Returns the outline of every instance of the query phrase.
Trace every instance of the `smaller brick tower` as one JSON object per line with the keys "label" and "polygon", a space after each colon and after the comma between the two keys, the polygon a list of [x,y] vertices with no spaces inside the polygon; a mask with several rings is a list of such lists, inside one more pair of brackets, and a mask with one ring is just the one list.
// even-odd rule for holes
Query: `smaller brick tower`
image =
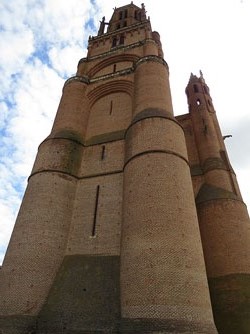
{"label": "smaller brick tower", "polygon": [[220,334],[245,334],[250,333],[250,230],[249,217],[246,206],[242,200],[235,174],[230,164],[210,94],[201,72],[199,77],[191,74],[186,90],[189,107],[189,115],[191,122],[185,131],[195,195],[202,242],[210,291],[216,325]]}

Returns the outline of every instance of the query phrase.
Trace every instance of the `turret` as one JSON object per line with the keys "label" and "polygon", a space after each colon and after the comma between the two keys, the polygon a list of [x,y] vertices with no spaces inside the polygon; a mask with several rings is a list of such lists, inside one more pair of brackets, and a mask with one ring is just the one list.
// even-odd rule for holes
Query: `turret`
{"label": "turret", "polygon": [[250,285],[250,225],[248,213],[245,205],[242,200],[236,178],[228,157],[208,87],[201,72],[199,77],[192,74],[186,89],[192,128],[198,156],[192,160],[198,161],[198,167],[196,164],[192,178],[197,190],[196,203],[208,279],[212,303],[216,325],[220,334],[233,334],[237,333],[246,334],[250,331],[249,313],[250,309],[249,299],[245,298],[248,293]]}
{"label": "turret", "polygon": [[[160,36],[155,33],[152,42],[157,48],[156,55],[144,48],[143,56],[138,52],[139,58],[134,64],[134,93],[131,123],[125,134],[125,156],[123,190],[123,216],[121,240],[121,314],[122,331],[130,333],[140,333],[167,332],[171,330],[179,333],[184,332],[191,333],[217,333],[213,321],[210,303],[204,262],[189,167],[183,130],[174,117],[169,82],[169,67],[158,51],[160,47]],[[143,43],[148,43],[147,35]]]}

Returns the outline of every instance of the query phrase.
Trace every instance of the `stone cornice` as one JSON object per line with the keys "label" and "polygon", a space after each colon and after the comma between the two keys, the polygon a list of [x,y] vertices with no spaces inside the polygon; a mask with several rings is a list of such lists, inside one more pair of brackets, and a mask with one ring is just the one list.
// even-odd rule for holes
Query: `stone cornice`
{"label": "stone cornice", "polygon": [[87,84],[91,83],[90,82],[89,78],[86,76],[74,76],[70,78],[65,81],[64,87],[68,84],[74,82],[79,82]]}
{"label": "stone cornice", "polygon": [[147,19],[138,23],[133,24],[126,27],[120,28],[119,30],[115,30],[111,32],[106,33],[98,36],[93,36],[89,38],[89,45],[92,41],[95,42],[101,40],[104,38],[108,38],[112,36],[112,35],[116,35],[125,32],[129,32],[137,29],[141,26],[143,26],[146,24],[150,24],[150,20]]}
{"label": "stone cornice", "polygon": [[108,51],[91,57],[87,57],[80,59],[78,64],[80,64],[87,61],[90,61],[109,56],[115,53],[119,50],[124,51],[128,51],[126,50],[132,49],[137,47],[142,46],[146,43],[148,39],[147,39],[131,44],[124,46],[126,45],[121,45],[111,48],[112,49]]}
{"label": "stone cornice", "polygon": [[168,65],[166,61],[161,57],[153,55],[148,55],[150,56],[146,56],[141,58],[136,62],[134,66],[135,68],[135,69],[140,65],[146,62],[157,62],[163,65],[168,69]]}

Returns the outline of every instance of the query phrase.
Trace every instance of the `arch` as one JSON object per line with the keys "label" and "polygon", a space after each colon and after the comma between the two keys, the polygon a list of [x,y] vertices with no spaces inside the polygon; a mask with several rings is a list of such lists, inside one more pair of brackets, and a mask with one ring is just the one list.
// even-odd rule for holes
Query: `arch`
{"label": "arch", "polygon": [[133,83],[129,81],[125,80],[114,80],[112,81],[104,84],[97,87],[89,92],[88,93],[87,95],[89,99],[90,103],[90,109],[94,103],[99,99],[104,96],[111,93],[120,92],[124,92],[128,94],[132,97],[133,91]]}
{"label": "arch", "polygon": [[130,124],[132,119],[132,96],[128,92],[121,88],[115,91],[108,89],[106,93],[101,93],[91,106],[86,134],[86,139],[88,142],[97,143],[104,142],[112,140],[122,139],[124,136],[126,130]]}
{"label": "arch", "polygon": [[138,56],[131,54],[125,54],[121,55],[116,55],[112,57],[107,58],[97,64],[88,71],[87,75],[91,78],[98,72],[104,68],[115,63],[126,61],[129,61],[133,63],[139,60],[139,56]]}

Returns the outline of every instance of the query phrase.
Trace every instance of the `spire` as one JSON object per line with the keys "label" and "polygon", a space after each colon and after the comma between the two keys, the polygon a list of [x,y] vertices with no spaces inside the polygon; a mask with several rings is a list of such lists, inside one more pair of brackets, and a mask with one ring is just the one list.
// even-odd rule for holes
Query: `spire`
{"label": "spire", "polygon": [[203,83],[205,83],[204,76],[203,78],[203,73],[200,69],[199,74],[200,72],[200,81]]}
{"label": "spire", "polygon": [[109,23],[105,22],[105,16],[101,19],[103,20],[98,22],[100,22],[100,26],[98,32],[98,36],[99,36],[103,34],[104,34],[105,30],[105,25],[109,25]]}

